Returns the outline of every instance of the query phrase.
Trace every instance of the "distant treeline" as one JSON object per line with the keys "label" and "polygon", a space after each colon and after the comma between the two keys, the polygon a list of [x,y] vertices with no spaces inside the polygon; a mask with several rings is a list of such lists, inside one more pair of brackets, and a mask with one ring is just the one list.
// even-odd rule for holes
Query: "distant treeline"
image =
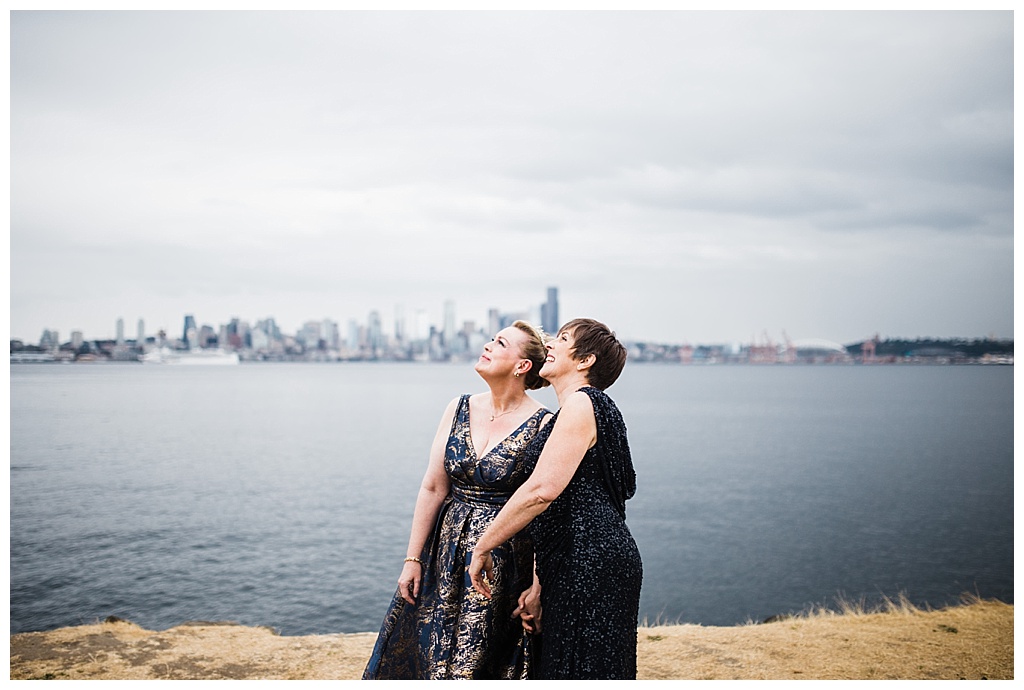
{"label": "distant treeline", "polygon": [[[913,340],[903,339],[889,339],[877,341],[875,347],[875,357],[893,356],[898,357],[930,357],[941,356],[979,358],[985,355],[1014,355],[1014,340],[974,339],[936,339],[926,338]],[[854,356],[861,354],[866,341],[845,346],[849,353]]]}

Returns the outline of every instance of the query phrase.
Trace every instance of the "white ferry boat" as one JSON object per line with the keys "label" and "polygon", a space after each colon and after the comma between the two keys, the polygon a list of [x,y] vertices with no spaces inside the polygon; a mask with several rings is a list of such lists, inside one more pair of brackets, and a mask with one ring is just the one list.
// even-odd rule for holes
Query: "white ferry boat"
{"label": "white ferry boat", "polygon": [[185,351],[176,351],[166,347],[150,351],[142,356],[140,361],[149,364],[222,366],[227,365],[237,365],[240,361],[239,355],[234,352],[227,352],[222,349],[197,349]]}

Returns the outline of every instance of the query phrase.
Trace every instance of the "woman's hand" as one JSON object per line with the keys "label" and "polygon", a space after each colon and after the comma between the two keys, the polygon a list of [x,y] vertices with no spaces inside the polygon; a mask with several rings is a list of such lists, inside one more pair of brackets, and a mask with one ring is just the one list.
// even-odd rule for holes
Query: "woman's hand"
{"label": "woman's hand", "polygon": [[518,616],[520,617],[524,629],[531,634],[539,634],[541,631],[541,621],[542,609],[540,599],[540,585],[536,581],[533,586],[521,594],[518,601],[518,607],[513,612],[513,617]]}
{"label": "woman's hand", "polygon": [[493,578],[493,572],[494,564],[490,551],[480,553],[475,550],[472,553],[469,568],[470,579],[475,590],[490,600],[492,594],[489,579]]}
{"label": "woman's hand", "polygon": [[416,561],[409,560],[405,562],[402,572],[398,580],[398,590],[404,600],[411,604],[415,604],[420,590],[420,586],[422,578],[422,565]]}

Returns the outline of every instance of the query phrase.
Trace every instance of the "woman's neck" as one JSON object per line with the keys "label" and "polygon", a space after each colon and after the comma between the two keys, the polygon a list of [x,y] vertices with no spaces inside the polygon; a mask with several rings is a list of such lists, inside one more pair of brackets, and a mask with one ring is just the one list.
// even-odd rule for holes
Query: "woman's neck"
{"label": "woman's neck", "polygon": [[501,413],[522,404],[524,398],[527,397],[525,389],[523,385],[518,379],[514,381],[488,382],[490,390],[492,410],[495,413]]}
{"label": "woman's neck", "polygon": [[550,382],[555,391],[559,403],[559,407],[563,406],[566,398],[583,387],[590,385],[588,380],[585,374],[581,372],[575,372],[564,379],[550,380]]}

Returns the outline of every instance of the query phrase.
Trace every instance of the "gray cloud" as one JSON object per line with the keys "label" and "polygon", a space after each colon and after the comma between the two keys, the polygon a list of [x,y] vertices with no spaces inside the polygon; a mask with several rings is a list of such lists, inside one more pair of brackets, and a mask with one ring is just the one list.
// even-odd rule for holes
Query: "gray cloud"
{"label": "gray cloud", "polygon": [[371,308],[389,316],[395,303],[439,314],[443,299],[456,299],[461,318],[482,320],[488,306],[518,309],[541,302],[547,284],[561,286],[565,315],[600,315],[627,336],[704,342],[744,338],[765,328],[844,341],[884,332],[896,335],[1012,335],[1013,23],[1009,12],[512,12],[252,12],[13,12],[11,24],[11,335],[33,339],[45,326],[103,337],[128,307],[172,329],[185,312],[209,312],[208,320],[274,315],[289,328],[309,318],[362,319]]}

